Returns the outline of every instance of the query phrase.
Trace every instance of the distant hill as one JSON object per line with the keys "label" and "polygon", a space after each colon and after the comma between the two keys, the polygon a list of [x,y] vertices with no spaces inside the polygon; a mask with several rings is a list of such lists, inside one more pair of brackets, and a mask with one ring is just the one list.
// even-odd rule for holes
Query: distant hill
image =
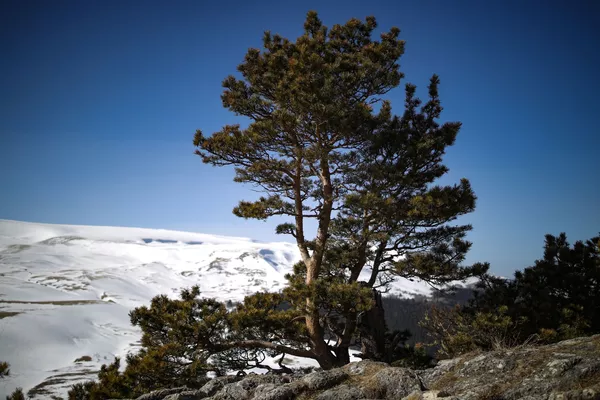
{"label": "distant hill", "polygon": [[[176,295],[181,288],[199,284],[203,295],[225,301],[236,302],[257,291],[278,291],[287,284],[284,276],[300,258],[296,246],[290,243],[261,241],[243,238],[154,229],[88,226],[56,225],[0,220],[0,357],[11,364],[11,377],[3,380],[0,390],[1,399],[18,385],[28,389],[45,382],[37,391],[44,397],[65,392],[72,383],[91,378],[102,364],[135,349],[141,333],[129,323],[128,313],[132,308],[147,304],[157,294]],[[386,300],[390,321],[406,321],[413,327],[422,306],[418,300],[432,295],[432,289],[423,282],[398,279],[388,294],[414,300]]]}

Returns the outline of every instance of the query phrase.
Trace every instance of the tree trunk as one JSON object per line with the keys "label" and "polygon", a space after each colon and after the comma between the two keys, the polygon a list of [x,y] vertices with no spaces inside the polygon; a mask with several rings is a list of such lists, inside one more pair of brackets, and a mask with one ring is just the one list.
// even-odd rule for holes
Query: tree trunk
{"label": "tree trunk", "polygon": [[373,307],[362,315],[359,322],[359,327],[361,338],[361,358],[379,361],[385,360],[386,344],[385,335],[387,330],[387,326],[385,320],[384,311],[380,292],[372,288],[373,298],[375,303]]}
{"label": "tree trunk", "polygon": [[324,339],[324,333],[319,321],[318,311],[316,314],[312,314],[306,317],[306,323],[309,336],[311,340],[311,345],[312,351],[315,355],[315,359],[324,370],[328,370],[340,366],[335,357],[329,349]]}
{"label": "tree trunk", "polygon": [[335,353],[338,364],[341,366],[351,363],[350,362],[349,348],[346,346],[342,346],[344,347],[338,347],[335,349]]}

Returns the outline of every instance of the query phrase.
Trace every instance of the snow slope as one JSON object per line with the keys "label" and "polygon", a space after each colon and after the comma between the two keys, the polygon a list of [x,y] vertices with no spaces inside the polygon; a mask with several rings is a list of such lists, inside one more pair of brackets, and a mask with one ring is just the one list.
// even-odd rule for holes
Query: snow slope
{"label": "snow slope", "polygon": [[[75,382],[91,378],[102,364],[135,349],[141,333],[129,323],[128,313],[132,308],[149,303],[151,298],[159,294],[177,295],[181,288],[199,284],[202,295],[223,300],[242,300],[244,296],[259,291],[278,291],[286,284],[284,276],[300,258],[297,249],[292,243],[268,243],[242,238],[152,229],[86,226],[56,225],[0,220],[0,360],[11,363],[11,376],[0,381],[0,399],[20,385],[27,391],[37,385],[38,398],[47,398],[52,394],[65,394],[68,387]],[[400,280],[394,284],[392,293],[406,295],[429,294],[430,289],[425,283]],[[74,362],[83,355],[91,357],[92,361]]]}

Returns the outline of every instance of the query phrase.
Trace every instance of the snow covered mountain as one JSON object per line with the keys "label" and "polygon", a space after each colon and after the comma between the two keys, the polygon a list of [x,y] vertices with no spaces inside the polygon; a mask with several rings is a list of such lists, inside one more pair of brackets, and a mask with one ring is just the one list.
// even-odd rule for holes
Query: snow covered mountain
{"label": "snow covered mountain", "polygon": [[[20,385],[26,390],[34,388],[38,398],[48,398],[52,394],[63,394],[74,382],[93,378],[101,365],[134,349],[141,333],[129,323],[128,313],[132,308],[149,303],[151,298],[159,294],[177,295],[181,288],[199,284],[202,295],[225,301],[242,300],[244,296],[259,291],[277,291],[286,285],[284,276],[300,258],[296,246],[290,243],[262,242],[252,239],[163,230],[134,228],[57,225],[0,220],[0,360],[11,363],[11,376],[0,381],[0,399]],[[431,293],[426,283],[398,280],[390,293],[408,296]]]}

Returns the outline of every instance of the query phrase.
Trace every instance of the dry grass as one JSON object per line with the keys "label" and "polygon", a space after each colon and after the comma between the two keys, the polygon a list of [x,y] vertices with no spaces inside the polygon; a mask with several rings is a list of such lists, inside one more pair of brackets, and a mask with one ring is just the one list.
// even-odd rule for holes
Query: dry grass
{"label": "dry grass", "polygon": [[[491,382],[482,388],[478,400],[498,400],[503,399],[503,393],[518,391],[521,386],[531,379],[539,379],[539,374],[547,370],[547,364],[553,360],[564,360],[566,364],[564,368],[569,369],[580,361],[579,357],[584,360],[590,360],[590,354],[600,353],[600,334],[587,341],[576,341],[544,346],[535,346],[531,351],[523,351],[525,346],[487,353],[492,358],[496,352],[500,359],[507,357],[501,353],[508,351],[514,352],[520,355],[506,366],[500,373],[502,377],[501,381]],[[576,379],[570,380],[557,376],[556,379],[561,379],[561,384],[554,388],[559,391],[565,392],[574,390],[578,391],[600,387],[600,362],[592,365],[586,373]],[[439,378],[431,385],[431,389],[440,390],[460,385],[463,380],[474,378],[463,376],[458,372],[464,366],[465,362],[474,358],[475,354],[461,357],[460,362]],[[555,379],[548,376],[543,379]]]}
{"label": "dry grass", "polygon": [[14,312],[4,311],[0,311],[0,319],[1,319],[14,316],[21,314],[21,312]]}
{"label": "dry grass", "polygon": [[[459,369],[464,365],[467,360],[474,357],[467,356],[461,356],[457,364],[451,367],[451,369],[438,379],[431,385],[431,390],[443,390],[457,382],[461,378],[455,371]],[[473,356],[477,355],[479,353],[472,353]]]}

